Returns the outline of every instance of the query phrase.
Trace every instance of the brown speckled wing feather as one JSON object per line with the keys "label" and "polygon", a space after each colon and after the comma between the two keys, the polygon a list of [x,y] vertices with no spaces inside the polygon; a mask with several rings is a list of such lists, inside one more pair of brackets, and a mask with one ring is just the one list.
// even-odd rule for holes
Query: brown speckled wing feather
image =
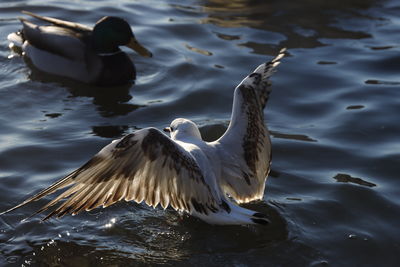
{"label": "brown speckled wing feather", "polygon": [[[144,201],[149,205],[155,207],[159,204],[164,208],[171,206],[175,209],[189,212],[196,211],[213,211],[219,209],[215,190],[208,185],[201,170],[193,157],[175,142],[155,128],[146,128],[114,141],[105,147],[84,165],[48,188],[6,212],[13,210],[63,188],[70,187],[34,214],[53,209],[44,219],[54,216],[60,217],[68,213],[76,214],[84,210],[88,211],[100,206],[107,207],[120,200],[140,202]],[[55,208],[53,207],[63,199],[67,199]]]}
{"label": "brown speckled wing feather", "polygon": [[265,182],[270,170],[271,152],[271,144],[268,130],[264,123],[264,116],[263,109],[268,99],[271,90],[269,82],[269,78],[274,71],[280,60],[284,55],[284,49],[271,61],[261,65],[252,73],[245,78],[235,89],[232,113],[230,125],[224,135],[214,143],[222,160],[222,172],[220,184],[224,191],[240,203],[261,199],[264,193]]}

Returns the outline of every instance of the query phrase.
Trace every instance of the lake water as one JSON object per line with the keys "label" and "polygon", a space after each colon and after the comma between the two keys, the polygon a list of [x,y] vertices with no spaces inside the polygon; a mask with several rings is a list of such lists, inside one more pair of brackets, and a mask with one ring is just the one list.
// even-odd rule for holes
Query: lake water
{"label": "lake water", "polygon": [[[40,223],[41,216],[20,222],[51,198],[38,202],[0,217],[0,266],[125,266],[163,264],[189,266],[399,266],[400,262],[400,40],[400,2],[394,0],[384,1],[362,0],[334,1],[301,0],[297,1],[247,1],[243,0],[177,1],[81,1],[3,0],[0,5],[0,152],[0,212],[7,209],[77,168],[112,140],[138,129],[150,126],[165,127],[176,117],[186,117],[201,125],[204,136],[209,139],[215,138],[227,126],[230,116],[234,87],[255,67],[275,56],[281,47],[288,47],[288,52],[272,79],[273,91],[265,112],[267,123],[271,131],[273,162],[263,201],[246,205],[250,208],[268,214],[272,223],[268,226],[211,226],[193,218],[183,217],[171,210],[153,209],[141,204],[122,202],[108,208]],[[92,87],[46,75],[30,69],[22,58],[11,53],[8,47],[7,34],[21,28],[17,18],[23,9],[49,16],[78,21],[90,25],[105,15],[121,16],[130,22],[138,40],[153,52],[154,58],[148,59],[127,51],[134,60],[138,73],[137,84],[123,88],[109,88],[109,92],[98,92]]]}

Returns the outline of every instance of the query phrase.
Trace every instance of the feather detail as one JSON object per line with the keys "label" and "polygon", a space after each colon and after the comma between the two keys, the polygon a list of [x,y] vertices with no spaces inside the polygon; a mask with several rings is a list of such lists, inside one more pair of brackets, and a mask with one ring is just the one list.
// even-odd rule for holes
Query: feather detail
{"label": "feather detail", "polygon": [[174,120],[169,128],[171,132],[171,139],[155,128],[141,129],[107,145],[82,166],[54,184],[18,205],[0,214],[9,212],[65,188],[67,189],[38,210],[35,214],[50,210],[43,220],[54,216],[61,217],[67,214],[75,215],[84,210],[88,211],[100,206],[107,207],[121,200],[144,203],[155,208],[159,205],[164,209],[169,206],[178,211],[184,211],[211,224],[269,224],[266,215],[240,207],[226,196],[230,196],[238,203],[247,202],[263,198],[266,179],[270,169],[271,145],[268,130],[264,123],[263,109],[270,93],[268,80],[283,56],[284,49],[280,54],[270,62],[261,65],[235,88],[231,122],[225,134],[215,142],[207,143],[202,140],[198,127],[190,120],[179,118]]}
{"label": "feather detail", "polygon": [[275,71],[285,53],[286,49],[282,49],[274,59],[256,68],[253,73],[249,74],[235,89],[231,121],[227,130],[220,139],[212,143],[216,148],[222,161],[222,173],[219,182],[224,191],[239,203],[244,203],[263,198],[266,179],[270,170],[271,154],[271,143],[268,130],[264,122],[264,115],[263,111],[271,91],[270,86],[269,78]]}

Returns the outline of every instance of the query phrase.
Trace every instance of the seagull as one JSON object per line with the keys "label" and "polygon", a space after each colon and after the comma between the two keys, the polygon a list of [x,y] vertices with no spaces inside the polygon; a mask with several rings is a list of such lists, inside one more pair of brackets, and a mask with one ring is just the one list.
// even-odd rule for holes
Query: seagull
{"label": "seagull", "polygon": [[135,79],[136,75],[136,70],[133,63],[126,53],[119,49],[119,46],[126,46],[134,50],[141,55],[145,57],[151,57],[153,54],[140,44],[136,39],[128,23],[122,18],[110,16],[106,16],[97,21],[93,28],[82,24],[39,15],[26,11],[21,12],[42,21],[50,23],[50,25],[39,26],[31,22],[24,18],[20,18],[23,27],[21,31],[8,35],[8,39],[12,42],[11,48],[21,45],[23,53],[29,58],[35,67],[44,72],[73,79],[81,82],[103,86],[110,86],[127,84]]}
{"label": "seagull", "polygon": [[[31,216],[52,209],[42,220],[46,220],[54,216],[61,217],[66,214],[75,215],[82,211],[89,211],[100,206],[107,207],[119,201],[134,201],[138,203],[144,202],[154,208],[160,205],[165,209],[169,206],[179,212],[187,213],[210,224],[227,225],[268,224],[267,215],[238,206],[239,204],[263,199],[265,183],[270,170],[271,154],[271,143],[268,130],[264,123],[264,108],[271,90],[269,79],[284,55],[286,49],[282,49],[274,59],[259,66],[235,88],[231,121],[226,131],[218,140],[211,142],[203,141],[197,125],[190,120],[182,118],[174,119],[170,125],[164,129],[170,136],[155,128],[151,127],[138,130],[108,144],[82,166],[54,184],[16,206],[0,214],[7,213],[53,193],[60,189],[68,188]],[[67,200],[59,204],[62,199]]]}

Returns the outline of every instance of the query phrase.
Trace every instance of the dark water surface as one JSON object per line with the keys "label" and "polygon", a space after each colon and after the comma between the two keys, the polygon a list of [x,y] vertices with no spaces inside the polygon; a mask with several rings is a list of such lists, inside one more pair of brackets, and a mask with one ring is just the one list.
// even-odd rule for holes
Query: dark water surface
{"label": "dark water surface", "polygon": [[[186,117],[200,124],[206,138],[213,138],[227,125],[230,115],[234,86],[256,66],[272,57],[282,47],[288,47],[288,53],[273,78],[273,92],[265,112],[267,122],[272,134],[273,165],[263,201],[246,205],[250,208],[269,214],[272,223],[269,227],[211,226],[196,219],[179,216],[171,210],[152,209],[144,205],[132,203],[121,203],[108,208],[40,223],[40,215],[24,222],[19,221],[31,214],[49,198],[0,217],[0,266],[124,266],[156,264],[214,266],[400,266],[400,120],[400,3],[394,0],[384,1],[361,0],[333,1],[312,0],[286,1],[215,0],[211,1],[54,1],[1,1],[0,8],[0,189],[0,211],[8,209],[78,167],[110,141],[134,130],[149,126],[166,127],[175,117]],[[130,52],[138,70],[138,78],[134,86],[110,89],[111,93],[97,92],[91,87],[39,73],[29,68],[21,57],[13,55],[8,48],[7,35],[21,26],[16,19],[22,9],[92,25],[102,15],[114,15],[126,18],[131,24],[138,39],[155,54],[153,59],[146,59]]]}

